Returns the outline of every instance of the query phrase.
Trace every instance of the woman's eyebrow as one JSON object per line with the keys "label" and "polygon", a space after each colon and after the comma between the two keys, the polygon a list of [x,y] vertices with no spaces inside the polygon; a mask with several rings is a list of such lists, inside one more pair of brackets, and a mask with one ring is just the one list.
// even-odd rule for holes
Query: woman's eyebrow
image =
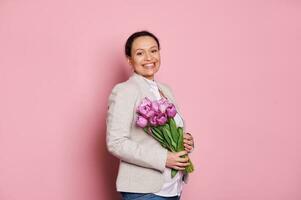
{"label": "woman's eyebrow", "polygon": [[[155,45],[151,47],[148,49],[155,48],[153,47],[159,48]],[[141,50],[146,50],[144,49],[139,48],[137,49],[136,50],[136,51]]]}

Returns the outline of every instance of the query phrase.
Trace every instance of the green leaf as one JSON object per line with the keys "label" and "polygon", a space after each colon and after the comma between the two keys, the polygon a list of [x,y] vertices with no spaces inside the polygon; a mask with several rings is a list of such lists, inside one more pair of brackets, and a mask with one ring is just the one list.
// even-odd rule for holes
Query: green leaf
{"label": "green leaf", "polygon": [[151,127],[152,134],[155,139],[161,144],[161,146],[167,149],[171,149],[166,145],[166,142],[163,135],[162,136],[162,132],[159,128],[155,127]]}
{"label": "green leaf", "polygon": [[177,174],[178,170],[172,169],[171,170],[171,178],[172,178]]}
{"label": "green leaf", "polygon": [[189,161],[190,165],[189,164],[186,168],[185,166],[185,171],[186,173],[190,173],[194,171],[194,167],[189,157]]}
{"label": "green leaf", "polygon": [[163,133],[165,137],[168,137],[169,141],[169,143],[173,148],[175,152],[177,149],[177,145],[176,141],[173,140],[172,135],[170,130],[170,126],[167,124],[165,124],[163,129]]}
{"label": "green leaf", "polygon": [[165,141],[164,138],[163,134],[160,130],[160,129],[156,127],[152,127],[152,131],[154,135],[155,135],[162,140]]}
{"label": "green leaf", "polygon": [[177,149],[177,140],[175,140],[172,136],[172,135],[169,124],[165,124],[166,130],[169,137],[171,141],[172,146],[176,149],[175,150]]}
{"label": "green leaf", "polygon": [[171,137],[168,133],[167,128],[164,126],[162,126],[160,127],[163,133],[163,135],[165,139],[166,143],[170,148],[171,151],[175,152],[175,148],[173,147]]}
{"label": "green leaf", "polygon": [[169,120],[171,135],[173,139],[173,140],[176,144],[176,150],[178,151],[179,148],[178,143],[179,138],[179,134],[177,130],[177,126],[173,118],[170,118]]}
{"label": "green leaf", "polygon": [[148,135],[148,127],[146,127],[142,129],[145,131]]}
{"label": "green leaf", "polygon": [[161,143],[164,143],[165,142],[164,138],[161,138],[163,137],[159,134],[161,133],[158,133],[152,129],[152,134],[155,139]]}
{"label": "green leaf", "polygon": [[179,136],[177,143],[178,151],[180,151],[184,150],[183,137],[183,131],[182,127],[179,127],[177,128]]}

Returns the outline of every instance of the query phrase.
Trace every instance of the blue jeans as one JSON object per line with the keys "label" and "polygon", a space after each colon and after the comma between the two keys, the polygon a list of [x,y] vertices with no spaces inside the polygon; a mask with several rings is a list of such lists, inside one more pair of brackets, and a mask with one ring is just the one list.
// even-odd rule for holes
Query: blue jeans
{"label": "blue jeans", "polygon": [[121,196],[122,196],[122,200],[180,200],[180,196],[166,197],[156,195],[152,193],[134,193],[124,192],[120,192]]}

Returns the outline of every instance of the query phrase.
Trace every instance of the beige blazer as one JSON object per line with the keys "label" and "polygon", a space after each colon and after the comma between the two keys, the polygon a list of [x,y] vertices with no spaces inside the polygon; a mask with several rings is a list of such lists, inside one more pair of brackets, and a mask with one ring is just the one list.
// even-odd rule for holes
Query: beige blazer
{"label": "beige blazer", "polygon": [[[159,191],[163,185],[164,181],[163,170],[164,172],[167,156],[167,150],[160,145],[157,141],[143,131],[143,129],[136,126],[135,122],[137,117],[136,109],[143,98],[147,97],[154,101],[156,98],[149,90],[149,86],[145,79],[140,75],[135,73],[126,81],[118,84],[113,88],[108,101],[108,109],[106,122],[107,126],[106,135],[106,143],[109,152],[120,159],[120,162],[116,184],[117,191],[144,193],[154,193]],[[180,113],[171,90],[166,84],[157,82],[158,86],[167,98],[174,103],[178,112]],[[184,180],[187,184],[187,175],[185,175]]]}

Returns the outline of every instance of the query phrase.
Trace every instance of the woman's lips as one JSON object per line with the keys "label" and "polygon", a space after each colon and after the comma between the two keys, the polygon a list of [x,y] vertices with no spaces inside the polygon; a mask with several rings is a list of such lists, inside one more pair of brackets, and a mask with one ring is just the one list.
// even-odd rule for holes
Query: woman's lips
{"label": "woman's lips", "polygon": [[151,68],[155,67],[155,64],[153,63],[150,63],[142,65],[147,68]]}

